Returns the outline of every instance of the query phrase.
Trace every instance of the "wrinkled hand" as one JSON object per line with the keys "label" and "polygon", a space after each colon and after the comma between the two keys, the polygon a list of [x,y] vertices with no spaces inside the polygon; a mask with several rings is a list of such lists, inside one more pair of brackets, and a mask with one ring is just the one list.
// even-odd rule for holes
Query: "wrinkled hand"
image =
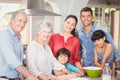
{"label": "wrinkled hand", "polygon": [[39,80],[37,77],[31,74],[31,76],[30,74],[27,78],[27,80]]}
{"label": "wrinkled hand", "polygon": [[40,79],[45,80],[57,80],[56,76],[52,75],[47,75],[41,74],[39,77]]}
{"label": "wrinkled hand", "polygon": [[52,75],[48,75],[48,80],[57,80],[56,76]]}
{"label": "wrinkled hand", "polygon": [[21,76],[20,80],[25,80],[25,78],[22,74],[22,78]]}

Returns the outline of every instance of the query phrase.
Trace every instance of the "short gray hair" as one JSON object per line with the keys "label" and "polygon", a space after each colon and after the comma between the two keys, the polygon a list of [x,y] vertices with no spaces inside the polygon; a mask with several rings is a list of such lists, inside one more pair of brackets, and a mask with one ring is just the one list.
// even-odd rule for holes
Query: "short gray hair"
{"label": "short gray hair", "polygon": [[46,27],[47,27],[51,28],[52,31],[52,25],[53,26],[49,20],[41,20],[39,21],[38,21],[36,26],[37,28],[37,32],[38,32]]}
{"label": "short gray hair", "polygon": [[14,12],[13,11],[11,18],[11,20],[16,18],[16,15],[20,13],[22,13],[26,15],[28,15],[23,11],[25,10],[18,10]]}

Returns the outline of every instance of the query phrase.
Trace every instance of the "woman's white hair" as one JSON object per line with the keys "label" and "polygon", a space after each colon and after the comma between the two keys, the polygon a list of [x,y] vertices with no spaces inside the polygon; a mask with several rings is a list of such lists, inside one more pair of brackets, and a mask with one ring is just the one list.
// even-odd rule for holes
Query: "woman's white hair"
{"label": "woman's white hair", "polygon": [[38,32],[46,27],[47,27],[51,28],[52,31],[52,26],[52,25],[50,21],[45,19],[43,20],[38,21],[36,27],[37,25],[37,32]]}

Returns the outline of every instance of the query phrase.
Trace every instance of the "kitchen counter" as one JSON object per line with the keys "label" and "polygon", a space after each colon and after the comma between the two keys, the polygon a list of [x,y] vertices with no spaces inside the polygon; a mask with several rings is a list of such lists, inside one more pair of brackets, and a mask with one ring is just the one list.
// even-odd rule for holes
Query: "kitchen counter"
{"label": "kitchen counter", "polygon": [[[102,80],[102,78],[101,77],[95,78],[82,77],[76,77],[78,78],[68,79],[69,80]],[[118,79],[115,79],[113,76],[111,80],[116,80]]]}
{"label": "kitchen counter", "polygon": [[[67,74],[69,75],[65,75],[59,76],[58,75],[57,80],[102,80],[102,78],[101,77],[95,78],[88,78],[87,76],[81,77],[76,77],[76,76],[72,74]],[[113,76],[111,80],[118,80],[114,77]]]}

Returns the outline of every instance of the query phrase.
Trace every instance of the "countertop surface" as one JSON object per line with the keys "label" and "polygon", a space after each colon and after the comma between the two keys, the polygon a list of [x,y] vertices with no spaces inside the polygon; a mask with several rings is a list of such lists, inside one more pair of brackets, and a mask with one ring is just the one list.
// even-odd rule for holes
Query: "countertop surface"
{"label": "countertop surface", "polygon": [[[68,79],[69,80],[102,80],[102,78],[101,77],[95,78],[82,77],[76,77],[78,78]],[[115,79],[113,76],[111,80],[116,80],[118,79]]]}
{"label": "countertop surface", "polygon": [[[101,77],[95,78],[88,78],[87,76],[81,77],[76,77],[75,75],[71,74],[67,75],[58,76],[57,80],[102,80],[102,78]],[[116,79],[116,77],[112,77],[112,79],[110,80],[120,80],[120,79]]]}

